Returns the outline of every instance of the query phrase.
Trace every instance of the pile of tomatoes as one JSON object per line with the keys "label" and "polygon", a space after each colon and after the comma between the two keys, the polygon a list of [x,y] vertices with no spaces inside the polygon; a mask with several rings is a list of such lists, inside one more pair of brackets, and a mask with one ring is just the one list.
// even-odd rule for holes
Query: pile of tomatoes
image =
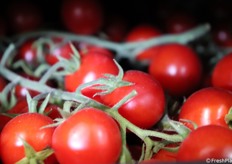
{"label": "pile of tomatoes", "polygon": [[[3,164],[24,163],[42,163],[53,164],[84,163],[88,164],[131,163],[184,162],[232,162],[232,132],[231,128],[232,112],[232,54],[231,50],[232,36],[229,24],[223,26],[218,20],[226,20],[231,13],[226,9],[227,2],[210,6],[208,11],[217,11],[213,19],[206,23],[207,15],[201,19],[194,19],[190,13],[175,12],[171,5],[161,8],[165,3],[159,2],[156,13],[157,25],[147,23],[154,17],[145,17],[141,14],[147,10],[141,7],[140,16],[141,20],[135,23],[133,18],[130,22],[112,14],[120,6],[114,6],[111,12],[102,8],[112,6],[106,2],[94,0],[69,0],[60,2],[53,6],[56,9],[60,7],[59,21],[55,20],[56,31],[49,29],[50,25],[42,27],[43,17],[37,5],[31,4],[27,1],[19,3],[12,1],[0,24],[1,44],[0,67],[0,159]],[[110,16],[107,21],[105,12],[109,12]],[[201,26],[201,22],[210,24]],[[132,18],[130,14],[124,18]],[[47,21],[54,15],[50,14]],[[220,7],[224,8],[221,13]]]}

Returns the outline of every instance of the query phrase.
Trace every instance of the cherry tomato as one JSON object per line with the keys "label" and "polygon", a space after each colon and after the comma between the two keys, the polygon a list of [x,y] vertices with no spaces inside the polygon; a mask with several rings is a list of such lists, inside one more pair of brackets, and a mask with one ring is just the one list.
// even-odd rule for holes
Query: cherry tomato
{"label": "cherry tomato", "polygon": [[[142,24],[133,28],[127,35],[125,40],[127,41],[125,42],[131,42],[142,41],[157,37],[161,36],[161,31],[157,28],[147,24]],[[153,46],[149,48],[148,48],[145,50],[136,55],[136,59],[139,60],[148,60],[152,59],[154,55],[158,52],[159,48],[159,46]]]}
{"label": "cherry tomato", "polygon": [[[68,91],[74,92],[77,88],[79,86],[82,84],[92,81],[104,76],[105,73],[116,75],[118,74],[118,69],[112,58],[106,55],[100,53],[90,52],[84,56],[81,60],[81,65],[79,69],[75,72],[72,74],[66,76],[65,79],[65,89]],[[86,88],[82,90],[82,91],[84,95],[88,96],[93,98],[93,96],[96,92],[96,90],[87,88]],[[98,99],[96,96],[95,98]]]}
{"label": "cherry tomato", "polygon": [[232,46],[231,41],[232,43],[232,33],[231,28],[228,24],[224,25],[226,24],[221,24],[214,27],[213,28],[212,33],[213,41],[218,45],[222,47],[230,47]]}
{"label": "cherry tomato", "polygon": [[[3,163],[15,163],[24,157],[25,157],[25,153],[23,144],[22,139],[24,140],[32,146],[35,150],[36,151],[40,151],[46,148],[51,146],[52,139],[52,135],[54,131],[55,128],[40,128],[42,127],[53,123],[53,120],[47,116],[36,113],[26,113],[24,114],[18,115],[18,116],[10,120],[5,126],[2,131],[1,136],[1,143],[2,159]],[[12,150],[14,150],[14,152],[12,155]]]}
{"label": "cherry tomato", "polygon": [[184,13],[180,12],[177,12],[173,13],[165,20],[166,22],[165,28],[167,33],[174,34],[183,33],[181,32],[186,32],[188,30],[197,26],[197,24],[193,15],[191,15],[185,12]]}
{"label": "cherry tomato", "polygon": [[149,39],[153,37],[157,37],[161,35],[161,31],[157,28],[147,24],[140,24],[142,25],[135,26],[127,35],[125,39],[125,41],[130,42],[141,41],[145,41],[143,40]]}
{"label": "cherry tomato", "polygon": [[116,163],[119,158],[121,152],[122,146],[122,142],[120,130],[116,122],[108,115],[102,111],[94,108],[86,108],[79,111],[70,117],[64,122],[58,126],[54,132],[52,143],[52,147],[58,160],[60,164],[77,163],[83,163],[87,164],[92,163],[99,163],[103,164],[112,163]]}
{"label": "cherry tomato", "polygon": [[[48,54],[45,55],[45,59],[48,64],[53,65],[59,61],[58,57],[62,57],[66,59],[71,59],[73,52],[71,47],[71,43],[67,43],[63,45],[52,50],[49,50]],[[59,44],[61,41],[62,40],[58,40],[54,39],[55,44]]]}
{"label": "cherry tomato", "polygon": [[111,106],[115,105],[120,100],[128,94],[133,90],[137,92],[136,96],[129,100],[118,109],[119,113],[128,120],[134,124],[142,128],[150,128],[154,125],[160,120],[164,113],[165,99],[164,92],[160,84],[153,78],[148,74],[144,72],[133,70],[129,70],[131,71],[126,71],[124,75],[123,80],[133,83],[134,84],[130,86],[120,87],[116,89],[112,92],[104,96],[101,96],[102,100],[106,105]]}
{"label": "cherry tomato", "polygon": [[217,62],[213,69],[212,74],[212,85],[216,87],[220,87],[232,91],[232,69],[231,71],[232,65],[232,53],[228,53],[230,54],[227,54]]}
{"label": "cherry tomato", "polygon": [[103,10],[101,5],[99,1],[95,0],[70,0],[66,1],[63,1],[61,12],[62,20],[64,25],[68,30],[77,34],[80,34],[89,35],[97,33],[99,31],[103,24]]}
{"label": "cherry tomato", "polygon": [[107,40],[108,39],[115,42],[119,42],[123,41],[124,37],[125,38],[127,31],[127,24],[125,20],[123,18],[119,17],[110,17],[109,19],[108,17],[108,22],[106,24],[104,28],[104,32],[105,32],[107,36]]}
{"label": "cherry tomato", "polygon": [[9,22],[10,29],[11,29],[13,33],[21,33],[35,30],[42,26],[43,18],[43,16],[40,8],[34,3],[29,2],[31,1],[14,1],[14,2],[10,4],[8,9],[7,10],[7,15]]}
{"label": "cherry tomato", "polygon": [[200,59],[196,53],[190,48],[186,45],[182,45],[177,43],[167,44],[162,46],[158,52],[153,58],[149,66],[148,70],[151,75],[159,81],[168,94],[179,97],[180,96],[185,96],[193,92],[199,85],[201,81],[202,77],[202,64]]}
{"label": "cherry tomato", "polygon": [[[232,93],[226,90],[218,88],[212,87],[207,87],[209,88],[204,88],[197,91],[188,97],[182,106],[180,110],[179,117],[179,119],[186,119],[192,121],[198,125],[198,127],[207,125],[212,124],[220,125],[225,127],[229,127],[225,120],[225,115],[228,114],[230,107],[231,109],[232,103]],[[187,124],[190,128],[191,126]]]}
{"label": "cherry tomato", "polygon": [[206,126],[200,127],[190,133],[184,140],[181,144],[177,153],[177,162],[207,162],[211,163],[207,160],[226,159],[231,159],[232,155],[232,141],[231,139],[232,135],[232,131],[229,129],[221,126],[213,125],[210,125]]}
{"label": "cherry tomato", "polygon": [[26,41],[19,47],[18,52],[18,54],[16,56],[16,60],[22,60],[26,62],[27,64],[32,65],[37,65],[38,63],[37,55],[37,51],[36,48],[33,47],[34,39],[31,39]]}

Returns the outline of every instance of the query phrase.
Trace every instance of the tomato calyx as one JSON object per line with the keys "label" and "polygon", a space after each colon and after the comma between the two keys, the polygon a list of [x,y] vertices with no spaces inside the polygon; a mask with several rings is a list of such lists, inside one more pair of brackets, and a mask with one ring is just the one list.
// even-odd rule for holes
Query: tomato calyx
{"label": "tomato calyx", "polygon": [[228,125],[231,130],[232,128],[232,106],[229,110],[229,111],[225,116],[225,121]]}
{"label": "tomato calyx", "polygon": [[25,157],[17,162],[15,163],[20,164],[24,164],[29,163],[31,164],[44,163],[44,160],[48,157],[53,154],[54,151],[50,148],[46,148],[41,151],[36,152],[33,147],[28,144],[25,140],[21,139],[23,143],[24,147],[25,155]]}

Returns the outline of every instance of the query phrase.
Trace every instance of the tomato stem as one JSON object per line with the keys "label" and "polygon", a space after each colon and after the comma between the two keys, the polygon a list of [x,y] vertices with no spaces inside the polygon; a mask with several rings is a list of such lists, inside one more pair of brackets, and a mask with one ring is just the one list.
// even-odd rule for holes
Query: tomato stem
{"label": "tomato stem", "polygon": [[67,41],[71,42],[69,41],[83,42],[104,47],[108,49],[113,50],[117,53],[116,57],[120,59],[121,58],[125,58],[125,57],[132,61],[136,60],[135,59],[135,56],[141,51],[145,49],[155,45],[159,45],[168,43],[175,42],[183,44],[187,44],[187,43],[196,39],[207,33],[210,29],[210,25],[208,24],[202,24],[192,29],[187,31],[180,34],[167,34],[157,37],[148,40],[130,43],[119,43],[111,41],[101,39],[93,36],[89,36],[77,35],[72,33],[57,31],[38,31],[25,33],[21,35],[17,35],[13,37],[12,38],[13,41],[19,39],[17,38],[22,38],[26,39],[41,36],[54,37],[67,38]]}

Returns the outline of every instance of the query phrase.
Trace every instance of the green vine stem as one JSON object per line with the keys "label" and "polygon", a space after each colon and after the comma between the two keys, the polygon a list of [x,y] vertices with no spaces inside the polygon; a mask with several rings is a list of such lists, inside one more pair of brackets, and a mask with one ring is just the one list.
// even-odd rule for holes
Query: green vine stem
{"label": "green vine stem", "polygon": [[106,40],[92,36],[78,35],[72,33],[57,31],[44,31],[30,32],[18,35],[11,37],[12,41],[16,42],[19,37],[20,39],[18,44],[22,44],[22,40],[25,40],[29,38],[42,37],[40,36],[49,37],[55,37],[66,38],[67,41],[72,41],[83,42],[104,47],[108,49],[116,51],[117,56],[115,57],[120,58],[125,58],[125,57],[132,61],[135,60],[135,56],[141,51],[145,49],[155,45],[159,45],[167,43],[176,42],[180,43],[185,44],[198,38],[199,38],[207,33],[210,29],[210,25],[208,24],[202,24],[192,29],[187,31],[180,34],[165,34],[159,37],[154,38],[144,41],[135,42],[131,43],[119,43]]}

